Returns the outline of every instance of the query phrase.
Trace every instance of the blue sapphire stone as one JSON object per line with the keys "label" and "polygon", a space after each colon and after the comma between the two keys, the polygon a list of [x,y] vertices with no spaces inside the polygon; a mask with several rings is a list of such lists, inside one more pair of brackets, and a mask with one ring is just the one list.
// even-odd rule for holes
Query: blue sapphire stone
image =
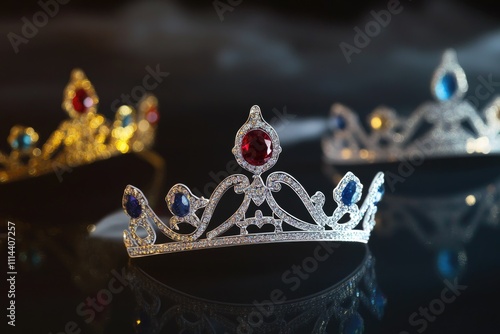
{"label": "blue sapphire stone", "polygon": [[355,196],[356,194],[357,186],[355,181],[351,180],[347,184],[342,192],[341,197],[342,203],[348,206],[352,205],[355,201],[356,200]]}
{"label": "blue sapphire stone", "polygon": [[435,93],[437,98],[442,101],[449,100],[455,93],[458,87],[457,80],[453,73],[447,72],[439,79],[435,87]]}
{"label": "blue sapphire stone", "polygon": [[[378,189],[379,194],[380,192],[381,198],[382,198],[385,193],[385,188],[384,184],[381,184]],[[378,205],[379,203],[379,201],[377,201],[373,204]]]}
{"label": "blue sapphire stone", "polygon": [[343,327],[343,334],[362,334],[364,331],[364,322],[360,315],[356,312],[346,320],[345,321]]}
{"label": "blue sapphire stone", "polygon": [[184,193],[176,193],[174,196],[174,200],[171,206],[171,210],[173,214],[179,217],[184,217],[188,215],[190,211],[190,203],[187,197]]}
{"label": "blue sapphire stone", "polygon": [[126,200],[126,210],[129,216],[133,218],[137,218],[141,215],[142,211],[142,208],[138,200],[138,199],[131,195],[127,195]]}
{"label": "blue sapphire stone", "polygon": [[132,122],[132,116],[133,115],[129,114],[124,117],[123,116],[122,123],[122,127],[126,127],[130,125]]}
{"label": "blue sapphire stone", "polygon": [[345,130],[347,125],[345,117],[341,115],[335,115],[329,119],[329,126],[331,130]]}
{"label": "blue sapphire stone", "polygon": [[21,150],[26,149],[30,147],[32,143],[31,137],[27,134],[20,134],[18,137],[13,140],[12,144],[12,148],[15,149],[19,149]]}

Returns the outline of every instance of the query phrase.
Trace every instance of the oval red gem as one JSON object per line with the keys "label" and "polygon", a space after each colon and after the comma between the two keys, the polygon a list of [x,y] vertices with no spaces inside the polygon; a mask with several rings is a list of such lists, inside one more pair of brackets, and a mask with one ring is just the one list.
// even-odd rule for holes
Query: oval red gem
{"label": "oval red gem", "polygon": [[73,97],[72,102],[74,110],[80,113],[84,113],[93,105],[93,101],[88,95],[85,89],[77,89],[75,92],[75,96]]}
{"label": "oval red gem", "polygon": [[271,139],[269,135],[265,132],[261,130],[252,130],[247,133],[243,138],[242,143],[241,150],[243,158],[250,164],[254,166],[259,166],[263,165],[268,162],[272,155],[273,147]]}
{"label": "oval red gem", "polygon": [[153,125],[158,123],[159,119],[159,113],[156,107],[151,107],[146,113],[145,117],[148,122]]}

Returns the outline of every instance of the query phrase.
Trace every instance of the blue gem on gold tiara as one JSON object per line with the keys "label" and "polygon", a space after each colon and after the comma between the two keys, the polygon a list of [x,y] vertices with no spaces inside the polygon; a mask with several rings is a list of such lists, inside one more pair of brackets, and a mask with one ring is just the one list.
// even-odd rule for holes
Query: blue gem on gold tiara
{"label": "blue gem on gold tiara", "polygon": [[28,149],[33,144],[31,138],[27,133],[23,133],[13,140],[11,145],[13,149],[17,149],[22,150]]}
{"label": "blue gem on gold tiara", "polygon": [[133,121],[132,114],[127,114],[129,115],[124,116],[122,120],[122,127],[126,127],[130,125]]}
{"label": "blue gem on gold tiara", "polygon": [[[137,188],[131,185],[126,186],[122,199],[122,204],[125,211],[130,217],[128,229],[124,231],[123,238],[130,257],[137,257],[199,249],[263,243],[302,241],[346,241],[366,243],[375,224],[376,204],[383,196],[378,190],[384,182],[384,173],[378,173],[369,188],[368,194],[361,206],[356,205],[360,198],[363,187],[359,179],[349,171],[333,190],[333,199],[338,205],[335,210],[326,212],[323,208],[327,197],[319,191],[311,196],[294,177],[284,172],[278,171],[272,172],[264,180],[262,174],[275,165],[282,150],[277,133],[263,118],[259,106],[253,106],[247,120],[237,132],[232,152],[239,166],[253,174],[251,178],[243,174],[231,174],[219,183],[209,199],[195,196],[186,185],[179,183],[174,185],[167,194],[165,199],[172,216],[166,224],[151,210],[143,193]],[[310,221],[303,220],[285,211],[278,203],[274,194],[280,192],[283,187],[290,188],[300,199],[311,217]],[[211,222],[218,204],[224,195],[231,189],[241,200],[240,206],[229,218],[217,224]],[[129,210],[129,196],[133,196],[142,206],[143,214],[139,215]],[[256,232],[248,228],[254,225],[261,229],[265,224],[274,230],[271,232]],[[164,243],[156,244],[156,231],[159,231],[169,239]],[[266,204],[268,215],[259,209],[252,212],[249,209],[252,201],[257,207]],[[189,233],[180,229],[178,224],[188,224],[195,228]],[[136,233],[139,226],[148,234],[143,238]]]}

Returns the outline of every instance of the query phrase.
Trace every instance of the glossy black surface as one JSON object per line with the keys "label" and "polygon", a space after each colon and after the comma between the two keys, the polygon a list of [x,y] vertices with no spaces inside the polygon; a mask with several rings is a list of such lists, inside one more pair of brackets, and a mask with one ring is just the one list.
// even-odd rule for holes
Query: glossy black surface
{"label": "glossy black surface", "polygon": [[[330,104],[339,101],[355,108],[363,117],[379,104],[390,105],[408,113],[429,96],[429,80],[444,48],[455,47],[473,93],[479,75],[500,81],[498,12],[487,3],[425,1],[405,4],[405,9],[348,65],[338,46],[354,37],[353,26],[365,24],[371,11],[385,8],[386,2],[336,8],[334,1],[313,5],[277,4],[256,7],[243,2],[221,22],[210,2],[182,7],[158,2],[112,3],[101,9],[93,4],[70,3],[15,55],[7,39],[0,44],[2,56],[0,137],[5,139],[11,126],[20,122],[36,127],[43,140],[65,116],[59,102],[72,67],[84,68],[101,99],[101,112],[111,117],[111,102],[142,82],[146,66],[159,66],[171,74],[152,92],[159,97],[161,118],[155,150],[166,160],[165,176],[157,192],[149,190],[156,171],[137,157],[125,156],[74,169],[60,181],[53,175],[0,186],[1,249],[6,250],[6,220],[15,221],[17,242],[16,327],[5,327],[8,333],[154,333],[196,333],[267,332],[305,333],[320,332],[324,323],[327,333],[354,333],[364,327],[364,333],[494,333],[498,331],[500,263],[500,159],[489,157],[426,161],[392,191],[388,188],[369,246],[375,275],[363,275],[363,283],[356,285],[361,297],[349,298],[336,292],[366,264],[367,252],[363,245],[343,244],[331,246],[332,254],[311,273],[305,273],[296,290],[287,272],[314,254],[316,242],[240,247],[184,253],[129,260],[121,239],[127,221],[120,207],[123,188],[130,183],[161,199],[153,206],[160,216],[168,213],[162,199],[172,185],[180,181],[199,191],[226,175],[235,134],[253,104],[259,104],[267,120],[279,121],[278,115],[287,115],[276,125],[284,150],[273,170],[284,170],[297,178],[310,194],[322,190],[332,211],[331,193],[337,173],[355,172],[366,186],[378,170],[398,172],[398,163],[336,169],[322,163],[319,143]],[[262,319],[270,326],[249,326],[238,320],[254,310],[247,305],[266,300],[278,288],[288,300]],[[34,5],[3,14],[2,33],[20,30],[21,17],[40,10]],[[443,290],[456,281],[461,287],[455,294]],[[230,214],[233,203],[229,199],[219,215]],[[292,207],[299,201],[291,197],[282,200]],[[99,305],[92,302],[97,296],[105,296]],[[426,319],[422,308],[433,309]],[[7,143],[2,138],[0,145],[3,151]]]}

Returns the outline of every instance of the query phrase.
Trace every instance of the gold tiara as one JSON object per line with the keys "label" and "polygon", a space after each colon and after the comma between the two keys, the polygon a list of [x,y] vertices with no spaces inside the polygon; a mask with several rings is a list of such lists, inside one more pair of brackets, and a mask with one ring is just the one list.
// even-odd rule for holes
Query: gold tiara
{"label": "gold tiara", "polygon": [[63,121],[41,147],[37,147],[39,136],[37,132],[31,127],[16,125],[12,127],[7,139],[12,151],[8,154],[0,151],[0,184],[59,171],[105,159],[118,155],[133,152],[140,152],[151,147],[154,141],[156,127],[159,117],[157,99],[151,95],[144,96],[135,109],[131,106],[124,105],[119,107],[112,122],[97,112],[99,100],[93,86],[82,70],[76,69],[71,72],[70,80],[64,91],[62,107],[69,115],[69,119]]}

